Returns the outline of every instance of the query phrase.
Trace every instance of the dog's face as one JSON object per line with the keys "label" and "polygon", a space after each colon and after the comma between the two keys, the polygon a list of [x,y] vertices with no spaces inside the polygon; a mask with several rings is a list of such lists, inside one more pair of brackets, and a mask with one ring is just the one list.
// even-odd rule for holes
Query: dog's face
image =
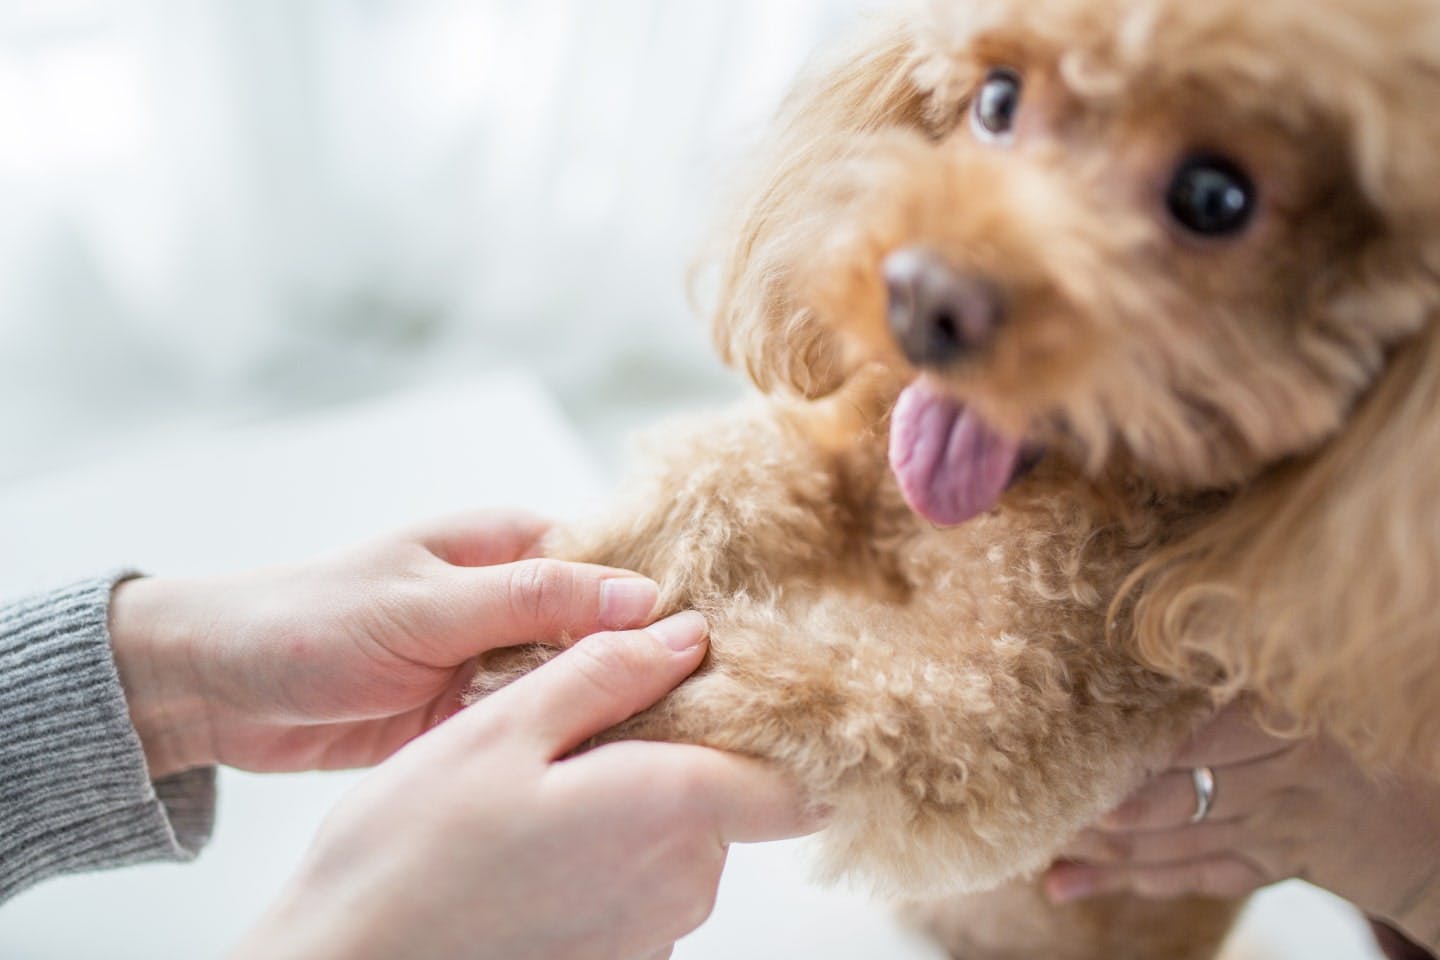
{"label": "dog's face", "polygon": [[778,379],[821,394],[863,363],[880,360],[914,376],[892,415],[892,464],[912,506],[939,523],[958,523],[983,510],[1038,456],[1063,456],[1095,475],[1117,470],[1181,492],[1236,484],[1331,437],[1383,369],[1388,348],[1421,328],[1436,304],[1434,162],[1394,155],[1440,147],[1419,74],[1433,87],[1439,36],[1432,4],[1407,0],[1147,0],[946,0],[929,4],[843,75],[817,85],[792,118],[789,150],[756,212],[730,280],[764,302],[745,316],[745,295],[732,292],[721,333],[762,382]]}

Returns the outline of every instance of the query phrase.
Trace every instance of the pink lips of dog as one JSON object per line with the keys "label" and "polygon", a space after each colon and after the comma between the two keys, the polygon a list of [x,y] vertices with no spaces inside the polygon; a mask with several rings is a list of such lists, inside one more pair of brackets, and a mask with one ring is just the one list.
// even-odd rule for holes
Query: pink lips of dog
{"label": "pink lips of dog", "polygon": [[945,393],[921,380],[908,387],[900,396],[892,413],[889,452],[891,469],[909,506],[922,516],[939,526],[957,526],[994,507],[1014,476],[1022,454],[1021,441],[1000,434]]}

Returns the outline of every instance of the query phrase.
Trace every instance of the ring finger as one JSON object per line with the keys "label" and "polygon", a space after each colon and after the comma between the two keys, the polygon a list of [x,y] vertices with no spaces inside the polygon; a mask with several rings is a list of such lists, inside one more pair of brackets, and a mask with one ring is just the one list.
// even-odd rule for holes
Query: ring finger
{"label": "ring finger", "polygon": [[[1169,770],[1155,776],[1112,811],[1098,820],[1094,829],[1108,833],[1168,830],[1189,825],[1200,808],[1199,792],[1194,774],[1190,769]],[[1231,766],[1211,768],[1213,783],[1209,807],[1204,822],[1223,822],[1247,815],[1261,803],[1270,787],[1269,778],[1252,776],[1251,764],[1239,764]]]}

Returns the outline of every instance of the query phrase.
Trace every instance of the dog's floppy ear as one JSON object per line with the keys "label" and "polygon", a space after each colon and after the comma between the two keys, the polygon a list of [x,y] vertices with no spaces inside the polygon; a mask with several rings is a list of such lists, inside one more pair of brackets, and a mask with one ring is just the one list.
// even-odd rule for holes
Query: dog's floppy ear
{"label": "dog's floppy ear", "polygon": [[1395,349],[1382,378],[1337,437],[1309,459],[1284,466],[1227,507],[1221,515],[1151,561],[1132,578],[1135,606],[1123,616],[1145,655],[1162,668],[1239,689],[1253,689],[1307,730],[1322,728],[1378,767],[1415,765],[1440,774],[1440,612],[1440,321],[1433,317],[1420,335]]}
{"label": "dog's floppy ear", "polygon": [[787,101],[725,241],[718,298],[713,319],[715,343],[724,361],[744,369],[762,391],[788,390],[810,400],[836,392],[853,371],[837,340],[793,293],[791,269],[816,234],[816,213],[806,205],[813,191],[823,186],[824,171],[852,149],[857,136],[899,125],[919,125],[924,100],[912,77],[917,63],[910,33],[903,25],[874,24],[862,43],[850,48],[806,77]]}
{"label": "dog's floppy ear", "polygon": [[1317,451],[1273,470],[1220,512],[1137,570],[1115,604],[1114,618],[1157,666],[1238,689],[1251,688],[1307,729],[1323,728],[1377,766],[1417,765],[1440,774],[1440,533],[1440,228],[1440,125],[1434,113],[1440,78],[1432,44],[1440,19],[1429,6],[1410,5],[1394,10],[1429,26],[1419,30],[1404,17],[1388,43],[1345,47],[1359,61],[1348,69],[1303,72],[1345,119],[1356,186],[1382,225],[1380,238],[1355,264],[1335,265],[1330,294],[1322,293],[1326,348],[1352,371],[1380,371],[1342,428]]}

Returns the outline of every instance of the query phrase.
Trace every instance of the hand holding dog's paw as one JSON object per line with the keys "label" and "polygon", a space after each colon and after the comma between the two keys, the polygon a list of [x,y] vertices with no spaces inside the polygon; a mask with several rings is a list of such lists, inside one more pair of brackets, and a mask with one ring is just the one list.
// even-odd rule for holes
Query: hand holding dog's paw
{"label": "hand holding dog's paw", "polygon": [[315,559],[244,573],[192,580],[161,578],[128,581],[116,588],[111,607],[112,644],[131,712],[154,777],[216,763],[262,772],[355,767],[373,765],[459,709],[475,656],[503,646],[540,643],[561,646],[599,630],[641,627],[653,618],[659,589],[653,582],[628,571],[540,559],[534,553],[547,524],[526,515],[482,513],[437,522]]}
{"label": "hand holding dog's paw", "polygon": [[815,826],[793,784],[757,761],[688,745],[625,742],[564,760],[575,746],[656,702],[698,666],[706,651],[704,619],[686,612],[639,631],[597,634],[407,746],[349,795],[327,822],[300,873],[238,957],[362,958],[484,956],[554,960],[646,960],[669,955],[671,945],[709,916],[729,842],[771,840],[807,832]]}

